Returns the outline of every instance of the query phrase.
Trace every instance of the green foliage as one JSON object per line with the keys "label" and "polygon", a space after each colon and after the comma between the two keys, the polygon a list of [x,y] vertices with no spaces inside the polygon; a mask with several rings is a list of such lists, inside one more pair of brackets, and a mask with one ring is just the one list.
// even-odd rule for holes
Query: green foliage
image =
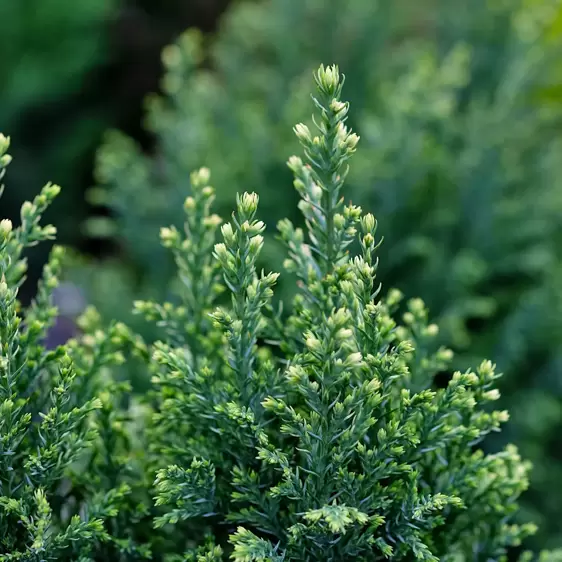
{"label": "green foliage", "polygon": [[[168,532],[177,549],[189,546],[184,560],[220,560],[223,552],[237,562],[257,561],[376,560],[506,560],[505,552],[535,530],[533,525],[514,522],[517,498],[527,486],[527,467],[513,446],[486,456],[477,445],[507,419],[507,413],[488,408],[499,397],[495,367],[485,360],[475,371],[456,372],[444,388],[436,386],[433,378],[453,360],[451,351],[437,345],[437,326],[428,323],[428,312],[420,298],[408,301],[405,325],[393,319],[403,296],[395,289],[382,298],[376,281],[376,220],[356,206],[344,204],[342,190],[359,137],[345,126],[349,105],[340,99],[343,82],[336,66],[318,69],[315,96],[317,136],[301,123],[294,130],[304,149],[304,160],[295,156],[288,159],[305,224],[303,231],[286,218],[277,226],[288,256],[284,266],[299,280],[290,314],[283,321],[271,304],[278,275],[258,270],[258,259],[264,245],[265,224],[257,218],[258,196],[250,192],[237,197],[237,210],[221,228],[222,240],[210,251],[219,222],[209,208],[214,195],[207,168],[191,175],[192,195],[185,200],[185,234],[173,227],[161,230],[162,245],[171,248],[180,272],[178,305],[137,301],[135,311],[158,324],[163,338],[153,345],[151,368],[155,391],[150,399],[155,409],[149,434],[158,514],[154,524]],[[544,553],[537,558],[525,553],[520,560],[561,560],[562,552]]]}
{"label": "green foliage", "polygon": [[[184,228],[162,227],[159,238],[175,259],[177,297],[172,301],[136,300],[133,311],[154,325],[160,338],[149,346],[121,322],[107,322],[91,307],[79,318],[80,336],[51,351],[42,343],[58,312],[51,301],[64,257],[61,248],[54,247],[34,302],[24,310],[17,298],[27,268],[23,250],[55,236],[55,228],[40,225],[41,215],[60,191],[57,185],[47,184],[35,199],[22,205],[19,227],[4,219],[0,226],[0,561],[108,561],[217,562],[228,557],[236,562],[369,560],[469,562],[506,562],[511,551],[520,562],[561,562],[562,551],[517,554],[522,540],[535,532],[536,526],[519,518],[517,500],[528,485],[528,467],[512,444],[495,454],[485,454],[479,445],[508,419],[507,412],[490,407],[501,396],[495,386],[499,374],[488,360],[474,370],[456,371],[443,387],[434,378],[452,363],[454,353],[439,344],[437,325],[428,323],[429,312],[420,298],[406,301],[396,288],[382,297],[377,278],[379,242],[375,217],[344,201],[343,190],[360,137],[347,126],[349,104],[341,100],[343,81],[337,66],[321,67],[316,74],[315,133],[302,123],[293,128],[305,155],[288,159],[305,228],[284,219],[277,224],[288,281],[297,282],[289,312],[284,314],[272,297],[280,276],[258,268],[267,226],[258,218],[258,194],[237,195],[235,212],[227,224],[211,211],[215,196],[206,167],[191,174],[191,194],[184,202]],[[151,391],[142,399],[132,396],[128,384],[116,381],[123,363],[151,375]],[[0,135],[0,167],[8,165],[8,139]],[[404,305],[403,323],[397,320]]]}
{"label": "green foliage", "polygon": [[[92,325],[85,317],[81,324],[85,331],[82,344],[75,341],[53,350],[46,349],[43,342],[58,313],[52,302],[52,291],[57,286],[64,255],[61,247],[53,247],[34,301],[24,310],[18,299],[18,292],[25,278],[28,265],[23,251],[41,242],[53,239],[57,230],[51,225],[40,226],[41,216],[61,190],[57,185],[47,184],[33,201],[24,203],[20,212],[21,224],[15,228],[9,219],[0,220],[0,561],[90,560],[95,554],[119,552],[111,544],[123,551],[134,552],[120,537],[110,535],[104,523],[126,513],[128,487],[121,475],[119,452],[130,450],[122,446],[123,431],[117,431],[124,413],[116,409],[117,397],[122,395],[103,370],[124,360],[121,350],[125,341],[135,342],[123,325],[115,324],[105,331],[88,332]],[[11,158],[7,153],[9,139],[0,134],[0,180]],[[100,388],[106,388],[107,395],[101,393]]]}
{"label": "green foliage", "polygon": [[[113,227],[126,257],[126,267],[112,263],[91,282],[90,299],[103,311],[129,318],[126,304],[136,298],[168,299],[174,289],[172,260],[157,247],[155,234],[163,221],[180,226],[184,187],[191,169],[212,165],[219,213],[231,207],[235,191],[260,190],[263,217],[270,226],[286,216],[298,224],[297,199],[287,193],[285,159],[296,147],[287,132],[292,123],[306,119],[305,95],[310,71],[323,60],[332,59],[349,74],[348,92],[355,109],[352,124],[364,140],[347,183],[353,203],[372,206],[385,232],[380,278],[408,294],[420,294],[440,322],[440,340],[456,351],[453,367],[463,370],[493,354],[505,376],[501,383],[504,405],[522,412],[508,426],[506,435],[517,440],[534,463],[537,479],[524,507],[547,531],[538,542],[562,544],[558,522],[562,498],[558,493],[562,464],[559,441],[562,368],[560,218],[560,107],[537,103],[537,92],[552,85],[560,43],[538,41],[560,10],[559,0],[440,2],[413,11],[411,2],[271,0],[239,3],[227,15],[217,38],[210,43],[191,30],[162,53],[166,71],[162,84],[165,95],[148,100],[147,127],[160,140],[156,155],[148,160],[130,139],[113,132],[99,154],[97,200],[108,203],[116,215]],[[258,259],[260,267],[279,269],[283,258],[282,246],[266,231],[267,244]],[[277,293],[288,302],[293,287],[281,280]],[[151,340],[156,334],[143,327],[144,335]],[[81,280],[93,278],[87,268]]]}

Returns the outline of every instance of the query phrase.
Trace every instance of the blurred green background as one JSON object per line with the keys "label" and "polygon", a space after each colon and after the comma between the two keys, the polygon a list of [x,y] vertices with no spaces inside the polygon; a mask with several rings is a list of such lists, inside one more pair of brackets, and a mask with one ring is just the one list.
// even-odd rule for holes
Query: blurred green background
{"label": "blurred green background", "polygon": [[[154,140],[142,129],[143,100],[147,93],[157,90],[162,69],[160,53],[162,48],[186,28],[194,26],[208,32],[214,29],[229,0],[162,0],[157,2],[142,0],[1,0],[0,8],[0,130],[11,137],[11,153],[14,159],[9,176],[9,189],[0,203],[3,216],[17,216],[21,203],[34,195],[47,180],[63,185],[64,189],[49,218],[57,224],[61,241],[94,255],[105,255],[111,246],[83,235],[83,221],[92,212],[84,197],[85,190],[92,184],[93,161],[103,135],[108,128],[118,128],[132,135],[147,149]],[[38,275],[46,250],[30,261],[32,275]],[[25,291],[27,299],[33,293],[33,283],[29,283]]]}
{"label": "blurred green background", "polygon": [[[189,171],[203,165],[211,167],[219,214],[229,214],[237,191],[258,191],[261,197],[261,215],[268,225],[271,241],[263,266],[279,270],[283,258],[273,238],[277,221],[285,216],[300,221],[286,160],[298,147],[290,129],[298,121],[309,122],[310,72],[321,63],[337,63],[348,77],[344,94],[352,103],[351,124],[363,138],[348,181],[348,197],[376,214],[382,236],[380,279],[386,289],[394,287],[424,299],[441,326],[443,341],[455,350],[459,370],[488,356],[504,371],[502,404],[513,416],[505,431],[485,445],[491,450],[513,440],[534,464],[532,489],[525,495],[523,518],[532,517],[542,525],[533,547],[562,546],[562,58],[562,0],[185,0],[151,1],[95,0],[5,0],[0,3],[0,130],[12,137],[13,156],[1,216],[15,216],[21,201],[32,196],[47,179],[63,184],[63,195],[49,218],[59,229],[61,240],[80,251],[68,278],[104,315],[135,323],[129,311],[134,298],[173,299],[173,265],[158,241],[159,226],[182,223],[182,203],[189,191]],[[146,375],[135,370],[128,374],[140,392],[146,387]],[[45,255],[32,255],[32,274],[37,275]],[[290,283],[280,283],[281,294],[290,294]],[[26,286],[27,299],[33,292],[33,278]]]}

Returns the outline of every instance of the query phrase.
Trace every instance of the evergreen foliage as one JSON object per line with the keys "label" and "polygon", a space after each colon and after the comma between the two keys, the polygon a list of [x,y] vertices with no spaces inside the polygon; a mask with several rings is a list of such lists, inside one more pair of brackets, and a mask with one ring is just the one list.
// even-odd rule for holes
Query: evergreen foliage
{"label": "evergreen foliage", "polygon": [[[102,553],[115,551],[115,547],[125,552],[133,552],[126,539],[108,534],[116,520],[126,515],[128,486],[120,474],[132,459],[119,457],[125,451],[124,412],[116,406],[123,389],[108,379],[107,367],[124,362],[125,342],[135,343],[124,325],[114,323],[109,329],[102,331],[93,321],[97,315],[90,311],[80,322],[83,332],[82,339],[54,349],[45,349],[44,341],[58,313],[52,302],[52,292],[57,286],[64,255],[62,247],[53,247],[33,302],[24,309],[18,299],[18,292],[26,277],[27,261],[23,252],[39,243],[53,239],[57,231],[52,225],[41,226],[41,216],[61,190],[57,185],[47,184],[33,201],[24,203],[21,208],[21,224],[15,228],[9,219],[0,220],[0,560],[29,562],[79,560],[110,560]],[[12,158],[7,154],[9,139],[0,134],[0,180]]]}
{"label": "evergreen foliage", "polygon": [[[428,311],[420,298],[408,301],[402,324],[394,319],[403,295],[394,289],[383,298],[376,280],[376,219],[356,206],[344,204],[342,190],[359,137],[345,126],[349,105],[340,99],[343,81],[336,67],[320,68],[316,76],[316,135],[303,123],[294,128],[305,156],[288,159],[305,222],[304,231],[285,218],[277,227],[288,256],[284,267],[297,278],[298,289],[289,316],[284,322],[271,303],[278,275],[258,270],[258,259],[264,245],[264,223],[258,219],[258,195],[250,192],[237,197],[237,210],[221,228],[221,241],[213,245],[220,222],[210,209],[214,196],[207,168],[191,175],[192,195],[185,200],[185,233],[174,227],[161,229],[162,245],[172,250],[179,271],[181,304],[137,301],[135,311],[160,326],[162,338],[152,346],[153,416],[149,436],[158,513],[154,524],[187,550],[181,560],[221,560],[228,556],[235,561],[422,560],[432,561],[505,560],[505,552],[535,530],[533,525],[515,523],[516,499],[527,486],[527,467],[512,445],[498,453],[486,455],[478,447],[484,437],[507,420],[507,413],[488,408],[499,396],[494,365],[485,360],[475,371],[456,372],[443,389],[435,385],[434,376],[452,362],[452,352],[436,344],[437,325],[428,323]],[[519,560],[560,560],[561,552],[543,553],[537,558],[526,552]]]}
{"label": "evergreen foliage", "polygon": [[[59,192],[58,186],[48,183],[34,200],[21,206],[21,225],[0,221],[0,561],[215,561],[231,559],[237,562],[375,560],[505,561],[509,551],[521,562],[559,562],[562,551],[516,552],[522,541],[536,530],[532,523],[520,521],[516,500],[528,485],[528,467],[512,445],[492,455],[480,450],[481,440],[507,420],[507,412],[489,407],[499,398],[496,367],[486,360],[476,370],[457,371],[443,387],[434,378],[452,362],[453,352],[438,344],[438,326],[428,322],[429,312],[420,298],[407,301],[401,315],[402,292],[392,289],[384,297],[377,280],[379,239],[375,217],[344,201],[343,187],[360,138],[347,127],[349,104],[341,99],[343,80],[336,66],[320,67],[316,74],[315,133],[302,123],[293,128],[305,155],[288,159],[305,224],[301,229],[285,218],[278,225],[288,278],[297,284],[289,314],[284,316],[272,298],[280,275],[259,270],[258,259],[264,247],[265,224],[258,218],[258,195],[246,192],[239,196],[230,222],[225,223],[211,210],[215,196],[206,167],[191,174],[191,194],[184,202],[184,232],[174,226],[161,229],[161,242],[175,257],[178,297],[174,302],[137,301],[133,311],[155,325],[161,338],[149,346],[121,322],[105,323],[95,309],[88,309],[79,320],[80,336],[53,350],[45,349],[44,340],[57,312],[51,300],[64,258],[61,248],[54,247],[34,302],[24,310],[17,297],[26,272],[25,249],[55,236],[55,228],[40,225],[41,215]],[[131,395],[128,384],[117,382],[118,367],[125,362],[150,372],[152,389],[143,400]],[[10,161],[7,138],[0,136],[0,173]]]}
{"label": "evergreen foliage", "polygon": [[[104,273],[93,276],[85,265],[79,282],[90,285],[89,297],[102,312],[134,322],[126,305],[136,299],[168,300],[175,287],[173,260],[157,246],[155,234],[163,222],[181,226],[184,190],[190,170],[212,165],[219,213],[231,207],[235,192],[255,190],[261,193],[261,213],[270,226],[286,216],[302,227],[296,198],[287,196],[285,186],[290,179],[283,162],[295,148],[289,125],[307,118],[306,95],[309,72],[323,60],[334,60],[351,76],[347,86],[355,111],[351,122],[364,141],[348,180],[348,192],[354,203],[375,208],[385,234],[379,278],[407,294],[420,294],[440,323],[439,341],[456,350],[451,369],[463,370],[493,355],[503,373],[501,404],[517,412],[504,433],[486,441],[490,449],[515,439],[534,464],[533,488],[522,503],[529,517],[540,521],[544,532],[536,543],[562,545],[559,524],[561,460],[562,336],[559,319],[562,311],[562,263],[559,107],[542,103],[541,92],[552,90],[553,64],[559,57],[559,35],[546,42],[539,41],[562,13],[558,0],[496,2],[489,0],[433,2],[431,10],[412,10],[412,2],[270,0],[266,2],[239,2],[228,14],[216,39],[210,42],[191,30],[163,52],[165,95],[148,100],[147,127],[159,140],[158,152],[149,160],[129,138],[113,132],[99,154],[98,176],[101,187],[92,191],[92,200],[109,205],[116,215],[113,227],[123,251],[119,262],[106,264]],[[258,257],[258,268],[279,269],[284,254],[270,229],[264,233],[268,243]],[[276,294],[289,303],[293,287],[281,279]],[[153,330],[134,323],[150,341],[157,336]],[[147,383],[138,377],[132,383],[141,389]]]}

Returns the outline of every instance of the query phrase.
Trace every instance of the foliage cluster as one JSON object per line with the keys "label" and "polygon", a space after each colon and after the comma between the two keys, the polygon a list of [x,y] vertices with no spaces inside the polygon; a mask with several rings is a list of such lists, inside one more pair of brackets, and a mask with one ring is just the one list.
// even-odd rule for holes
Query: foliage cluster
{"label": "foliage cluster", "polygon": [[[463,370],[489,356],[495,357],[502,372],[502,405],[517,413],[502,435],[517,441],[534,465],[533,487],[523,504],[529,516],[541,522],[543,544],[562,544],[558,521],[562,496],[557,492],[562,474],[560,431],[562,424],[562,306],[560,110],[545,93],[555,92],[560,34],[552,33],[562,14],[559,0],[490,0],[434,2],[433,10],[412,10],[412,2],[354,0],[350,2],[305,0],[270,0],[266,2],[240,2],[229,11],[216,38],[210,42],[191,30],[162,53],[166,71],[162,84],[164,95],[148,99],[147,127],[160,142],[156,155],[147,159],[130,138],[112,132],[98,157],[98,187],[91,194],[92,200],[110,206],[115,216],[112,229],[123,250],[119,262],[105,264],[105,272],[94,277],[87,265],[77,277],[82,285],[90,281],[89,298],[101,311],[133,323],[128,306],[135,299],[168,299],[176,284],[173,259],[158,246],[156,234],[162,223],[182,225],[182,204],[190,170],[212,165],[219,213],[231,207],[235,193],[253,189],[261,194],[261,213],[269,227],[286,216],[302,227],[297,201],[285,188],[290,177],[283,162],[296,146],[289,125],[307,119],[306,95],[309,72],[323,60],[334,60],[350,75],[346,88],[355,111],[350,121],[364,141],[347,182],[352,202],[374,208],[385,233],[379,277],[388,285],[422,297],[441,325],[440,340],[456,351],[452,369]],[[278,270],[285,255],[271,228],[264,233],[268,241],[257,266]],[[293,286],[281,280],[276,294],[289,302]],[[158,335],[152,329],[136,324],[150,341]],[[487,440],[492,448],[506,442],[502,436]],[[146,381],[132,380],[141,389]]]}
{"label": "foliage cluster", "polygon": [[[375,217],[345,200],[343,189],[359,138],[347,125],[349,104],[341,99],[343,80],[336,66],[320,67],[316,74],[315,133],[302,123],[293,128],[304,153],[288,160],[304,221],[304,229],[284,218],[277,226],[286,253],[285,276],[297,282],[288,316],[277,310],[272,297],[280,275],[259,270],[258,259],[264,245],[265,224],[258,218],[258,195],[246,192],[238,196],[230,222],[223,223],[211,210],[215,196],[206,167],[191,175],[191,194],[184,202],[184,229],[162,228],[160,241],[174,256],[178,277],[176,300],[168,302],[136,301],[135,312],[156,326],[160,338],[148,346],[121,322],[105,324],[92,308],[80,319],[81,336],[52,351],[41,343],[57,312],[50,299],[64,257],[60,248],[54,248],[35,301],[23,310],[17,294],[26,269],[24,249],[55,235],[55,228],[39,224],[41,215],[60,190],[49,183],[33,201],[22,205],[19,227],[4,219],[0,225],[0,561],[76,560],[81,562],[106,560],[219,561],[229,557],[236,562],[375,560],[450,562],[507,560],[507,552],[536,530],[533,524],[519,521],[516,500],[526,487],[528,467],[512,445],[490,455],[479,449],[483,438],[507,420],[507,412],[489,408],[499,397],[495,367],[487,360],[474,370],[458,371],[443,386],[434,378],[452,361],[452,352],[438,343],[438,326],[428,322],[428,310],[420,299],[409,300],[401,321],[399,290],[381,291],[377,279],[379,241]],[[116,379],[118,366],[126,361],[151,373],[151,392],[141,401]],[[562,552],[514,553],[519,562],[559,562]],[[0,167],[9,164],[8,139],[0,136]]]}

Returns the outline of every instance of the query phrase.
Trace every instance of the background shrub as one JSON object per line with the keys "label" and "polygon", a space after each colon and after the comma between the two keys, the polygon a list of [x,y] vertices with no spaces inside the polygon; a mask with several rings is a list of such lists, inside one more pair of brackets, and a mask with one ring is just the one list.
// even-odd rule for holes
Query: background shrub
{"label": "background shrub", "polygon": [[[88,78],[108,57],[108,24],[117,4],[114,0],[86,0],[77,4],[68,0],[33,0],[29,2],[2,2],[0,8],[0,43],[3,55],[0,67],[0,123],[3,130],[10,131],[15,140],[14,153],[15,158],[11,173],[12,189],[3,197],[2,206],[4,215],[15,219],[23,202],[32,198],[46,177],[69,186],[83,181],[84,165],[102,131],[109,126],[106,112],[87,99]],[[69,187],[59,199],[59,228],[63,242],[75,238],[86,211],[82,191]],[[31,276],[37,278],[47,250],[43,248],[31,255]],[[33,290],[26,287],[20,296],[27,302],[33,294]]]}
{"label": "background shrub", "polygon": [[[142,100],[147,93],[157,88],[161,71],[160,50],[186,27],[194,25],[211,30],[228,0],[168,0],[156,3],[144,0],[87,0],[77,3],[71,0],[27,0],[23,2],[7,0],[0,5],[0,47],[3,54],[0,66],[0,126],[12,135],[14,159],[11,171],[11,188],[1,202],[5,216],[15,220],[24,201],[33,197],[46,177],[65,186],[54,207],[48,210],[48,218],[58,225],[61,242],[95,255],[104,254],[108,249],[104,243],[83,236],[82,223],[91,211],[84,198],[84,192],[91,186],[94,154],[107,127],[120,127],[136,137],[145,147],[150,146],[150,139],[142,129]],[[19,296],[27,303],[33,297],[35,284],[48,253],[48,246],[40,246],[29,252],[29,282],[23,286]]]}

